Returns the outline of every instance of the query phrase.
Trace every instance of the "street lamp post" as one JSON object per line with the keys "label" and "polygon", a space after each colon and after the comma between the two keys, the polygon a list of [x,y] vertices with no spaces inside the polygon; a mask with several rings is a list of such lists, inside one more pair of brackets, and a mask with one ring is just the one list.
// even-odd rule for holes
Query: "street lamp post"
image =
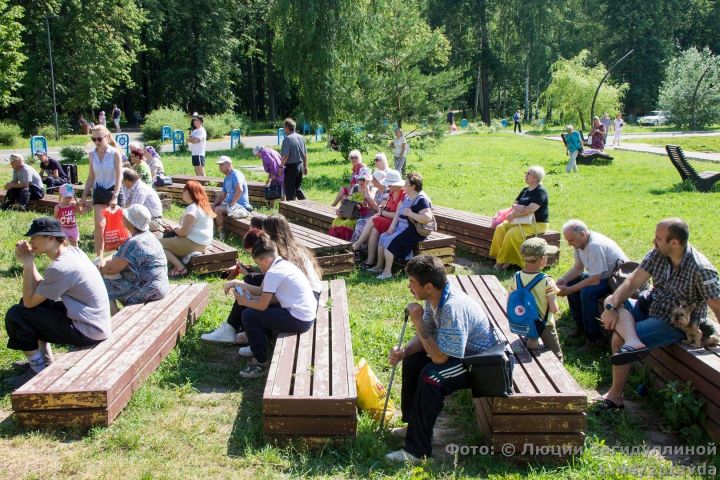
{"label": "street lamp post", "polygon": [[[53,103],[54,119],[56,134],[56,141],[59,140],[59,126],[57,109],[56,94],[56,90],[54,74],[54,67],[53,62],[51,40],[49,19],[52,17],[50,16],[45,16],[46,21],[46,25],[48,40],[48,47],[50,64],[51,76],[52,87]],[[58,17],[56,16],[52,16],[53,19]]]}
{"label": "street lamp post", "polygon": [[602,85],[605,81],[614,68],[633,53],[634,53],[634,49],[631,49],[610,68],[604,76],[597,87],[592,101],[590,119],[590,123],[592,126],[592,120],[594,116],[594,110],[597,96]]}

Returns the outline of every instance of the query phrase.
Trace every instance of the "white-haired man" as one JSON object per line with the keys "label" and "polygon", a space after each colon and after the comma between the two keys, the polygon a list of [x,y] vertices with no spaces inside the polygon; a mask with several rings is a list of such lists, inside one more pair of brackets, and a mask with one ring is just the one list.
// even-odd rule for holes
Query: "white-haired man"
{"label": "white-haired man", "polygon": [[219,167],[220,171],[226,176],[223,181],[222,192],[216,198],[213,204],[213,208],[217,216],[215,219],[221,241],[224,241],[224,224],[226,215],[241,218],[247,216],[253,208],[250,204],[247,182],[243,174],[238,170],[233,168],[231,159],[227,156],[221,156],[216,163]]}

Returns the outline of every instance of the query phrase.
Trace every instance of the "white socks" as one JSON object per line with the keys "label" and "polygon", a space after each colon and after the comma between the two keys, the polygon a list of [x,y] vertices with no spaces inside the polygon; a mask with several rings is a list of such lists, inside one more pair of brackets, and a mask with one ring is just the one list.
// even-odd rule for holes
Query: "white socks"
{"label": "white socks", "polygon": [[39,350],[34,353],[34,354],[30,355],[26,355],[28,361],[33,371],[37,373],[41,371],[47,367],[43,358],[43,353]]}

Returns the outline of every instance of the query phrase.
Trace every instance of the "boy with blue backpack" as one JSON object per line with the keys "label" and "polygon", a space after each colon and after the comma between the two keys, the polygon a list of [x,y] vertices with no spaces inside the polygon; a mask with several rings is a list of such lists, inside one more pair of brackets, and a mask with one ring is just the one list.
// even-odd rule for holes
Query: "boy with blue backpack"
{"label": "boy with blue backpack", "polygon": [[560,291],[551,277],[541,272],[547,264],[547,256],[558,252],[558,247],[548,245],[544,239],[535,237],[527,240],[520,246],[520,252],[525,267],[514,275],[510,288],[510,294],[508,298],[507,311],[511,331],[526,338],[526,345],[528,349],[535,350],[539,349],[538,337],[542,339],[544,346],[552,351],[561,362],[563,358],[553,314],[558,311],[557,294]]}

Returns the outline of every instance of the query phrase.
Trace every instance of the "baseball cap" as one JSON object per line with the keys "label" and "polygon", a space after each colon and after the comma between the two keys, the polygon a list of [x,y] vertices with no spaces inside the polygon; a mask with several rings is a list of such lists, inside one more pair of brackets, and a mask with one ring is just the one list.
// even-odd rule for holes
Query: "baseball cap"
{"label": "baseball cap", "polygon": [[28,230],[25,235],[29,237],[36,236],[43,236],[66,237],[62,230],[60,222],[56,219],[49,217],[39,217],[32,221]]}
{"label": "baseball cap", "polygon": [[192,119],[198,119],[202,122],[204,123],[204,117],[202,115],[195,113],[192,117]]}
{"label": "baseball cap", "polygon": [[219,157],[218,161],[216,161],[216,164],[221,164],[228,163],[232,164],[232,159],[229,157],[224,155]]}
{"label": "baseball cap", "polygon": [[61,185],[59,189],[60,196],[61,198],[70,197],[74,197],[75,193],[74,188],[72,184],[67,183],[62,185]]}
{"label": "baseball cap", "polygon": [[520,247],[520,253],[523,258],[536,258],[557,253],[560,250],[555,246],[549,245],[545,239],[537,237],[533,237],[524,241]]}
{"label": "baseball cap", "polygon": [[127,208],[122,210],[123,217],[136,228],[141,231],[148,231],[151,219],[151,215],[148,209],[144,205],[134,204]]}
{"label": "baseball cap", "polygon": [[263,147],[260,145],[256,145],[253,149],[253,154],[256,155],[257,155],[262,151]]}
{"label": "baseball cap", "polygon": [[46,154],[47,152],[43,149],[42,148],[35,151],[35,156],[42,155]]}

